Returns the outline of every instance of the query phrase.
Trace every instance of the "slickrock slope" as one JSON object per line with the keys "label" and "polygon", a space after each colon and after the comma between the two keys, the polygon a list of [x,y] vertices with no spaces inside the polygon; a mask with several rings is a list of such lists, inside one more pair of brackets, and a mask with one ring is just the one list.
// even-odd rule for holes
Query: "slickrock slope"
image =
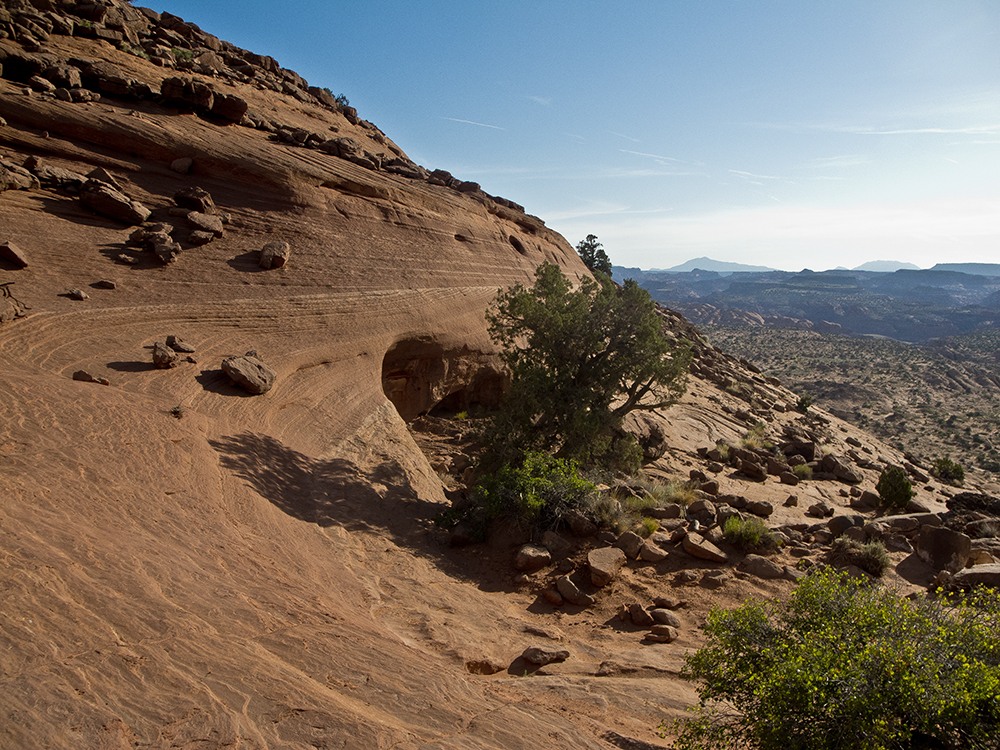
{"label": "slickrock slope", "polygon": [[[686,650],[700,644],[698,626],[710,605],[785,593],[794,583],[749,574],[684,553],[680,537],[660,562],[629,562],[589,607],[554,607],[546,597],[564,563],[582,570],[593,540],[574,540],[554,564],[519,580],[513,566],[516,539],[456,549],[430,520],[451,505],[441,481],[405,422],[443,402],[451,412],[495,401],[502,387],[482,314],[499,286],[530,281],[533,268],[548,259],[578,278],[586,271],[567,242],[512,202],[486,195],[476,185],[416,166],[381,132],[271,60],[236,48],[179,20],[110,0],[85,4],[8,0],[0,6],[0,246],[0,328],[0,748],[390,748],[649,747],[660,743],[654,727],[694,701],[693,690],[676,676]],[[700,342],[689,396],[646,430],[655,473],[665,477],[710,471],[705,448],[738,437],[758,420],[847,454],[847,436],[903,460],[837,420],[810,422],[784,408],[793,395]],[[839,516],[853,513],[844,483],[828,479],[798,486],[799,507],[783,506],[789,490],[773,478],[759,483],[718,464],[716,494],[772,501],[774,525],[801,523],[808,505],[825,499]],[[679,598],[680,636],[672,643],[650,643],[639,624],[617,617],[621,604]],[[520,657],[530,646],[569,651],[569,659],[539,668]],[[221,367],[234,356],[259,396],[233,384]],[[674,335],[699,341],[698,332],[664,311]],[[941,488],[929,481],[919,497],[943,510]],[[855,484],[870,491],[878,472],[870,463]],[[462,469],[453,445],[441,474]]]}

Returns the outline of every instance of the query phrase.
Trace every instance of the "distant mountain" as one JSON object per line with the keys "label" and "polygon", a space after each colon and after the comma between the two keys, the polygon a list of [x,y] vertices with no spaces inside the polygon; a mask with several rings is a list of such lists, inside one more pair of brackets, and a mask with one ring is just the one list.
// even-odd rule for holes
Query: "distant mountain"
{"label": "distant mountain", "polygon": [[921,270],[915,264],[890,260],[878,260],[865,263],[852,270],[859,271],[865,271],[885,273],[891,273],[900,270]]}
{"label": "distant mountain", "polygon": [[939,271],[951,271],[980,276],[1000,277],[1000,264],[990,263],[938,263],[930,270]]}
{"label": "distant mountain", "polygon": [[706,257],[700,257],[668,269],[653,269],[661,273],[682,273],[697,270],[710,271],[725,275],[740,272],[763,273],[776,270],[765,266],[758,266],[714,260]]}

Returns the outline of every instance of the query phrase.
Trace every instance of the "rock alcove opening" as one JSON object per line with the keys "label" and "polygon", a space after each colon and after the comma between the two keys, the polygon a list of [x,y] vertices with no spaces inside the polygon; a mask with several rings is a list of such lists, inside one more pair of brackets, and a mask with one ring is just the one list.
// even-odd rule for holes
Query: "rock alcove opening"
{"label": "rock alcove opening", "polygon": [[477,408],[493,409],[498,405],[510,381],[496,354],[473,350],[465,346],[448,348],[433,336],[417,336],[396,341],[383,356],[382,383],[384,394],[393,404],[404,421],[408,422],[427,414],[446,416]]}

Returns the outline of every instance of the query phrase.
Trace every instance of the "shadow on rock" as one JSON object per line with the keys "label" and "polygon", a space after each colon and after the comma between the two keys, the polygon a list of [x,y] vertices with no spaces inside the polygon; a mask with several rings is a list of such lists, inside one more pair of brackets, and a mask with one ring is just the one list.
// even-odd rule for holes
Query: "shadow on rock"
{"label": "shadow on rock", "polygon": [[243,388],[234,384],[227,374],[221,369],[213,369],[209,370],[202,370],[200,374],[195,377],[195,380],[207,391],[221,395],[235,397],[246,398],[250,398],[258,395],[249,392]]}
{"label": "shadow on rock", "polygon": [[134,373],[151,371],[156,369],[151,362],[133,361],[116,361],[112,362],[108,362],[106,366],[110,369],[120,372]]}
{"label": "shadow on rock", "polygon": [[227,264],[235,270],[247,273],[253,273],[264,272],[268,269],[261,268],[260,263],[261,250],[252,250],[236,256],[228,260]]}

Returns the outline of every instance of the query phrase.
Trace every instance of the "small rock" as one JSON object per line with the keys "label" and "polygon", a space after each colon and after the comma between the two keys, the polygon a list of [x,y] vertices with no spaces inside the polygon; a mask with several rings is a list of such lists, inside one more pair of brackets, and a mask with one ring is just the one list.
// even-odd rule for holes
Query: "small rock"
{"label": "small rock", "polygon": [[696,558],[703,559],[713,562],[722,563],[728,562],[728,556],[716,546],[702,537],[696,534],[687,534],[682,541],[682,546],[685,552]]}
{"label": "small rock", "polygon": [[80,194],[80,201],[92,211],[127,224],[140,224],[147,220],[151,214],[150,210],[137,201],[132,200],[109,184],[97,180],[89,179],[84,185]]}
{"label": "small rock", "polygon": [[738,567],[738,569],[756,577],[764,579],[775,579],[784,577],[785,571],[784,567],[764,557],[753,554],[748,554]]}
{"label": "small rock", "polygon": [[553,606],[557,607],[562,605],[565,601],[562,595],[556,590],[548,589],[543,592],[544,598]]}
{"label": "small rock", "polygon": [[822,518],[834,516],[835,510],[830,504],[825,501],[821,501],[810,506],[806,511],[806,515],[813,517]]}
{"label": "small rock", "polygon": [[96,288],[108,290],[113,290],[117,289],[117,285],[116,281],[104,279],[97,282],[93,285]]}
{"label": "small rock", "polygon": [[591,581],[595,587],[603,587],[612,581],[626,561],[626,555],[622,550],[616,547],[604,547],[591,550],[588,554],[588,565]]}
{"label": "small rock", "polygon": [[645,639],[652,642],[667,643],[673,642],[679,635],[677,629],[669,625],[659,624],[653,626],[650,633],[645,636]]}
{"label": "small rock", "polygon": [[721,587],[731,580],[731,576],[724,570],[714,570],[703,575],[699,583],[705,588],[716,589]]}
{"label": "small rock", "polygon": [[216,214],[216,206],[210,194],[202,188],[197,186],[193,186],[178,191],[174,196],[174,200],[177,206],[206,214]]}
{"label": "small rock", "polygon": [[520,571],[537,570],[548,565],[551,561],[551,555],[546,548],[528,544],[521,547],[518,552],[515,559],[515,568]]}
{"label": "small rock", "polygon": [[674,579],[674,583],[677,585],[682,585],[696,581],[698,579],[698,575],[694,571],[688,570],[684,570],[677,573]]}
{"label": "small rock", "polygon": [[197,350],[194,346],[183,341],[179,336],[173,335],[168,335],[166,339],[166,345],[176,352],[183,353],[193,353]]}
{"label": "small rock", "polygon": [[117,190],[121,191],[121,186],[113,175],[105,169],[99,166],[87,174],[86,177],[92,179],[100,181],[109,184]]}
{"label": "small rock", "polygon": [[669,609],[656,607],[650,613],[654,621],[659,624],[669,625],[678,629],[683,627],[679,616]]}
{"label": "small rock", "polygon": [[638,627],[649,627],[653,625],[655,621],[651,614],[647,611],[638,603],[636,602],[630,604],[628,610],[632,623]]}
{"label": "small rock", "polygon": [[643,539],[639,535],[632,531],[624,531],[615,542],[614,546],[623,551],[628,558],[633,560],[637,558],[643,544]]}
{"label": "small rock", "polygon": [[67,292],[67,294],[71,299],[81,301],[89,299],[89,295],[81,289],[72,289]]}
{"label": "small rock", "polygon": [[571,654],[566,650],[550,650],[539,647],[529,647],[521,655],[524,660],[532,664],[543,666],[552,663],[562,662],[568,659]]}
{"label": "small rock", "polygon": [[580,538],[593,536],[598,532],[598,527],[578,510],[574,509],[567,513],[564,518],[573,535]]}
{"label": "small rock", "polygon": [[279,268],[284,266],[287,262],[290,256],[290,245],[286,242],[275,241],[266,243],[262,249],[259,261],[259,267],[266,269]]}
{"label": "small rock", "polygon": [[224,233],[224,228],[221,220],[219,217],[197,211],[191,211],[184,216],[188,223],[196,230],[212,233],[216,238],[222,237]]}
{"label": "small rock", "polygon": [[79,370],[73,373],[72,379],[76,381],[95,383],[107,386],[110,386],[110,381],[106,378],[100,377],[96,377],[83,370]]}
{"label": "small rock", "polygon": [[798,495],[789,495],[784,502],[784,507],[798,507]]}
{"label": "small rock", "polygon": [[715,504],[708,500],[699,499],[693,502],[689,505],[686,512],[687,518],[697,522],[703,526],[709,527],[715,524],[717,514]]}
{"label": "small rock", "polygon": [[661,520],[666,520],[680,518],[683,516],[683,507],[673,502],[662,507],[656,508],[652,508],[647,511],[651,518]]}
{"label": "small rock", "polygon": [[686,600],[682,600],[671,597],[656,596],[653,601],[656,608],[672,610],[683,608],[687,606]]}
{"label": "small rock", "polygon": [[572,551],[573,546],[570,541],[555,531],[548,530],[543,534],[542,541],[543,546],[549,551],[553,558],[559,558],[564,557]]}
{"label": "small rock", "polygon": [[649,540],[643,541],[638,558],[646,562],[657,563],[667,558],[667,552]]}
{"label": "small rock", "polygon": [[167,369],[177,366],[178,354],[169,348],[164,344],[157,342],[154,346],[152,356],[152,361],[154,366],[159,369]]}
{"label": "small rock", "polygon": [[222,363],[222,369],[235,383],[256,396],[265,393],[271,389],[276,378],[276,373],[256,356],[256,352],[248,352],[244,355],[226,358]]}
{"label": "small rock", "polygon": [[557,579],[557,589],[564,599],[572,604],[579,606],[588,607],[594,605],[594,599],[590,595],[584,594],[569,576],[563,576]]}
{"label": "small rock", "polygon": [[770,502],[760,500],[749,501],[746,507],[747,511],[757,516],[766,518],[773,514],[774,508]]}
{"label": "small rock", "polygon": [[217,236],[213,233],[208,231],[196,230],[190,233],[188,237],[188,242],[192,245],[199,246],[207,244],[213,241]]}
{"label": "small rock", "polygon": [[156,243],[153,247],[153,252],[162,263],[168,264],[174,261],[180,254],[182,250],[179,243],[170,241]]}
{"label": "small rock", "polygon": [[25,268],[29,265],[27,257],[21,248],[10,240],[0,245],[0,257],[12,263],[20,268]]}
{"label": "small rock", "polygon": [[183,157],[176,159],[171,163],[170,168],[174,171],[180,174],[188,174],[194,165],[193,159],[189,157]]}

